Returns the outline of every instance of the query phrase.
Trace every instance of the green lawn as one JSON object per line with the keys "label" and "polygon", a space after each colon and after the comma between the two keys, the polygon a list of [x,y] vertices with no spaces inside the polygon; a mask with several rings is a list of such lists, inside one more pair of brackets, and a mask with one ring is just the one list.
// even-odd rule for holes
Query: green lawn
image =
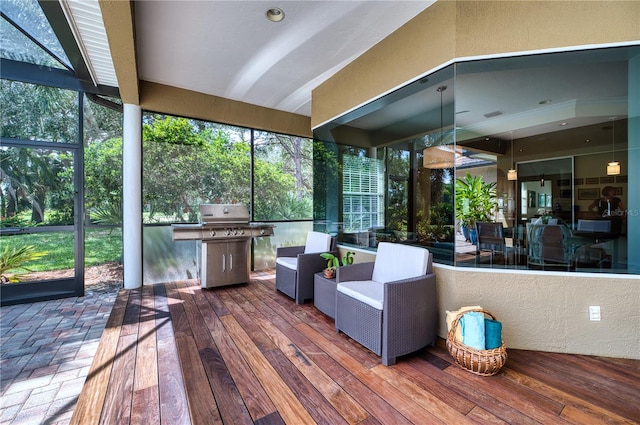
{"label": "green lawn", "polygon": [[[74,234],[69,232],[44,232],[31,234],[4,236],[0,239],[1,249],[8,245],[10,250],[14,247],[29,245],[35,246],[37,251],[44,251],[48,254],[37,260],[24,265],[34,271],[44,271],[69,269],[74,267]],[[85,266],[93,266],[115,261],[121,261],[122,255],[122,232],[120,228],[90,228],[85,231]]]}

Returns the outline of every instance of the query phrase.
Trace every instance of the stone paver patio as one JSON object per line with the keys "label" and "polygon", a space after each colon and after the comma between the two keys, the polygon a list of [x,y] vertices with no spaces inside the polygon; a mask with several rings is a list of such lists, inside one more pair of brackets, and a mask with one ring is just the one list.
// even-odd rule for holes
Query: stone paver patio
{"label": "stone paver patio", "polygon": [[4,307],[0,308],[0,425],[68,424],[87,375],[118,291],[121,284],[97,284],[86,287],[85,296]]}

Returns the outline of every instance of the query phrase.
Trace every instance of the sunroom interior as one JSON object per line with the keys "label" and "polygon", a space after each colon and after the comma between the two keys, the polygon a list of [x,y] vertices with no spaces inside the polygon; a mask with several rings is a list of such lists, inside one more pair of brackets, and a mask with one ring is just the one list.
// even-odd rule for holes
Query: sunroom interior
{"label": "sunroom interior", "polygon": [[[3,117],[2,156],[38,151],[40,157],[67,158],[66,200],[58,202],[72,215],[43,227],[17,222],[2,226],[2,241],[27,233],[36,239],[50,232],[64,234],[70,248],[70,274],[59,280],[28,282],[2,292],[2,304],[82,294],[89,231],[101,228],[86,200],[92,193],[87,188],[88,165],[89,129],[102,141],[120,137],[126,163],[128,140],[150,140],[162,123],[187,122],[200,133],[226,132],[227,164],[241,157],[235,189],[194,195],[164,210],[151,202],[152,182],[181,172],[162,160],[195,154],[199,142],[157,152],[140,145],[138,165],[148,180],[133,194],[125,162],[120,201],[137,196],[141,209],[131,216],[121,212],[122,225],[104,220],[109,236],[124,234],[124,278],[140,272],[139,284],[145,285],[199,276],[199,243],[171,242],[171,223],[201,220],[192,214],[200,202],[247,202],[252,209],[252,220],[276,224],[275,237],[254,240],[252,264],[254,270],[273,268],[275,247],[300,242],[311,229],[335,234],[342,250],[354,250],[357,262],[372,259],[378,242],[387,241],[425,246],[435,255],[439,313],[469,304],[484,304],[513,326],[505,336],[517,348],[639,358],[640,336],[636,323],[640,294],[637,288],[640,265],[640,196],[632,188],[640,179],[640,52],[636,4],[618,4],[615,13],[606,10],[578,12],[577,21],[608,28],[606,36],[583,30],[535,41],[520,34],[504,45],[514,28],[506,25],[475,45],[467,28],[491,26],[494,4],[484,5],[486,14],[477,17],[474,2],[440,2],[406,6],[401,17],[365,49],[324,69],[323,78],[306,80],[308,103],[290,96],[285,103],[269,102],[270,87],[259,85],[261,68],[280,62],[264,52],[243,64],[244,75],[227,75],[225,90],[206,92],[166,79],[173,72],[183,72],[199,84],[199,70],[169,62],[177,48],[168,39],[187,28],[190,17],[170,31],[162,25],[178,5],[173,2],[94,2],[83,12],[82,2],[2,2],[2,92],[20,114],[39,112],[34,103],[19,98],[47,86],[64,93],[63,115],[52,117],[45,133],[36,127],[13,126]],[[504,248],[480,250],[482,243],[465,236],[462,209],[456,200],[457,183],[468,175],[493,185],[492,208],[482,221],[502,223]],[[286,189],[303,199],[303,213],[275,216],[264,213],[274,209],[262,196],[271,181],[258,179],[255,164],[283,166],[281,150],[296,145],[306,161],[297,168],[307,176]],[[537,232],[544,230],[543,218],[554,220],[570,233],[569,263],[542,264],[532,250]],[[83,34],[82,15],[99,13],[103,44],[75,43]],[[604,214],[596,207],[605,186],[611,186],[624,207]],[[568,25],[575,6],[556,4],[558,15],[534,31]],[[39,5],[53,32],[40,36],[26,24]],[[536,23],[545,13],[540,10],[524,19],[515,4],[499,15]],[[124,116],[125,127],[101,128],[96,115]],[[596,328],[588,319],[588,305],[600,305],[607,319]],[[580,226],[596,221],[608,223],[607,231],[587,233]],[[114,68],[102,67],[99,53],[105,49]],[[52,36],[61,42],[61,53],[49,44]],[[133,139],[127,133],[128,120],[135,121]],[[70,14],[78,25],[72,31],[66,21]],[[34,203],[13,202],[32,212]],[[296,192],[304,181],[312,190]],[[550,337],[545,324],[559,329]],[[446,336],[445,323],[440,324],[439,335]],[[131,104],[140,116],[126,113]],[[66,132],[54,127],[56,122],[66,125]],[[125,250],[137,245],[130,258]],[[281,73],[275,81],[289,81]],[[113,196],[108,191],[95,196]]]}

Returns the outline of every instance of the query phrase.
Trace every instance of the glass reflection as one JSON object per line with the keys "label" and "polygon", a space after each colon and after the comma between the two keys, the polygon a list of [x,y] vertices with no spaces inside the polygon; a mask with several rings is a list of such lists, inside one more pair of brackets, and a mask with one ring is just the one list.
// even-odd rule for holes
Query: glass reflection
{"label": "glass reflection", "polygon": [[[634,176],[637,182],[640,171],[631,159],[639,147],[628,145],[640,128],[637,106],[640,102],[640,46],[614,48],[555,53],[460,62],[422,78],[314,130],[314,136],[328,146],[334,142],[340,152],[356,149],[367,154],[356,157],[364,169],[369,167],[367,158],[381,158],[385,165],[379,172],[384,175],[384,220],[374,229],[359,229],[358,235],[349,234],[353,226],[353,191],[347,186],[332,199],[330,186],[316,185],[328,203],[338,207],[336,215],[315,216],[337,221],[341,243],[374,249],[378,241],[385,240],[429,246],[436,261],[468,267],[553,268],[552,249],[560,250],[560,270],[635,273],[640,267],[637,251],[640,220],[638,197],[629,192],[628,180]],[[474,211],[473,200],[460,198],[455,186],[472,182],[491,186],[492,192],[483,211]],[[543,232],[526,232],[539,224],[560,226],[557,244],[550,248],[538,240]],[[620,208],[617,217],[607,217],[589,206],[601,204],[605,187]],[[588,234],[582,229],[591,220],[610,221],[610,231]],[[607,175],[607,165],[614,159],[620,163],[620,175]],[[339,155],[337,159],[351,171],[359,167]],[[338,176],[348,178],[345,170]]]}

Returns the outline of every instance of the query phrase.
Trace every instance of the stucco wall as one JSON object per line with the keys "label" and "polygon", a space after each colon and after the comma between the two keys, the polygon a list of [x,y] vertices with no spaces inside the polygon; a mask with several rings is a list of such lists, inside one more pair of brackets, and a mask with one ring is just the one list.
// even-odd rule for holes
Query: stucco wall
{"label": "stucco wall", "polygon": [[316,127],[415,79],[457,58],[565,48],[575,46],[596,45],[640,40],[640,1],[456,1],[440,0],[344,68],[313,91],[311,126]]}
{"label": "stucco wall", "polygon": [[143,109],[193,118],[275,132],[303,137],[312,137],[310,126],[310,117],[258,106],[242,102],[155,83],[140,81],[140,105]]}
{"label": "stucco wall", "polygon": [[[445,311],[468,305],[480,305],[495,315],[503,324],[503,338],[507,346],[513,348],[640,359],[640,276],[593,275],[581,273],[563,273],[523,271],[465,269],[436,265],[439,314],[439,336],[446,338]],[[590,321],[588,307],[596,305],[601,307],[601,321]]]}

